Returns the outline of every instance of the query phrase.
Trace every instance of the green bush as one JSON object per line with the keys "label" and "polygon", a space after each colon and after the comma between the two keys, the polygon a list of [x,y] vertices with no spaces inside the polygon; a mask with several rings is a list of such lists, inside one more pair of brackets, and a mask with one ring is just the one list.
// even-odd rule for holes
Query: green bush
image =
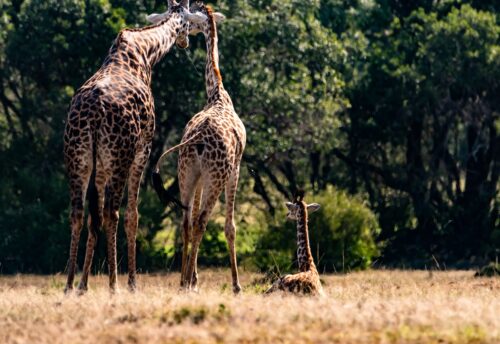
{"label": "green bush", "polygon": [[321,209],[316,213],[311,215],[309,219],[310,240],[312,252],[319,269],[329,271],[343,271],[355,269],[364,269],[369,267],[374,257],[378,255],[379,251],[375,242],[375,238],[380,229],[376,216],[359,197],[353,197],[342,191],[337,190],[329,186],[326,190],[312,199],[321,205]]}
{"label": "green bush", "polygon": [[[319,271],[340,272],[368,268],[379,252],[375,239],[380,229],[376,216],[360,198],[351,196],[328,186],[326,190],[315,196],[306,197],[307,203],[318,202],[321,206],[320,210],[309,217],[309,227],[310,241],[312,253]],[[277,212],[275,220],[270,221],[269,230],[261,236],[256,248],[254,255],[251,259],[255,266],[262,270],[294,271],[296,253],[296,224],[285,219],[285,206],[281,211]]]}

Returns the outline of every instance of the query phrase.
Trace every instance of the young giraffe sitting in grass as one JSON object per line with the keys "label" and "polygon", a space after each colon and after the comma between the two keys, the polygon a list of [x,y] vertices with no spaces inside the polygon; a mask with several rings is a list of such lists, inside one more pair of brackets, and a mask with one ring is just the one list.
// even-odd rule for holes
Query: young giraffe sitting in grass
{"label": "young giraffe sitting in grass", "polygon": [[297,253],[299,269],[299,273],[291,275],[286,275],[280,278],[268,289],[266,293],[271,293],[279,290],[289,292],[316,295],[323,295],[323,291],[318,272],[313,259],[309,243],[308,222],[308,214],[317,211],[320,207],[318,203],[307,204],[303,201],[304,193],[300,191],[293,202],[287,202],[286,205],[289,211],[287,215],[288,219],[297,221],[297,244],[298,246]]}

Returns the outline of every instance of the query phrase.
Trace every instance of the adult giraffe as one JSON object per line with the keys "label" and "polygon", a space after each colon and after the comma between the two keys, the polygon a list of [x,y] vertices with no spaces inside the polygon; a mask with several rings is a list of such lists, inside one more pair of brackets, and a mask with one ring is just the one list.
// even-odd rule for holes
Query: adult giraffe
{"label": "adult giraffe", "polygon": [[[183,247],[181,277],[181,286],[187,289],[197,290],[197,257],[199,246],[206,228],[209,217],[223,189],[225,188],[226,214],[225,233],[229,248],[232,275],[233,293],[239,293],[241,289],[239,282],[235,248],[236,228],[234,222],[234,206],[241,160],[246,141],[245,127],[236,113],[229,95],[224,88],[219,68],[216,21],[222,20],[225,16],[213,12],[211,8],[197,1],[189,10],[206,15],[206,20],[191,26],[191,33],[198,31],[203,33],[206,41],[207,57],[205,77],[208,101],[203,110],[194,116],[186,126],[181,144],[165,152],[159,160],[153,175],[153,183],[161,199],[172,199],[165,191],[159,175],[159,167],[163,158],[170,152],[179,149],[178,171],[181,202],[184,208],[182,230]],[[188,258],[188,245],[191,241],[191,251]]]}
{"label": "adult giraffe", "polygon": [[[120,32],[99,70],[78,90],[72,100],[64,134],[64,155],[70,186],[71,210],[70,218],[72,231],[68,267],[68,276],[65,292],[72,291],[76,267],[78,244],[83,223],[86,192],[89,203],[89,229],[83,273],[78,288],[80,292],[86,291],[98,231],[102,223],[106,233],[109,270],[109,285],[111,292],[115,291],[117,270],[116,257],[116,237],[120,206],[125,186],[128,180],[128,201],[125,217],[125,226],[128,248],[128,286],[131,291],[136,290],[136,234],[138,221],[137,200],[141,177],[150,153],[155,124],[153,96],[150,85],[153,66],[167,53],[175,42],[181,49],[188,46],[188,21],[197,18],[188,11],[189,0],[183,0],[179,3],[168,0],[168,10],[157,25],[139,29],[125,29]],[[161,16],[154,14],[150,18]]]}

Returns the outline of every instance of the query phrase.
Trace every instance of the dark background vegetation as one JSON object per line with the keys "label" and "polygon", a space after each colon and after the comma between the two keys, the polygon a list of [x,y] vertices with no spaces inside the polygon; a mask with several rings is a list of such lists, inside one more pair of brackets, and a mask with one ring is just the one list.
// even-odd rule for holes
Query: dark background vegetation
{"label": "dark background vegetation", "polygon": [[[324,207],[310,217],[312,251],[322,271],[346,271],[373,266],[426,267],[474,267],[494,259],[500,252],[499,194],[500,150],[500,22],[498,1],[414,0],[223,0],[213,4],[229,18],[220,27],[220,62],[225,85],[247,129],[248,141],[243,164],[237,211],[239,261],[249,269],[293,268],[295,244],[294,224],[286,223],[283,204],[299,185],[308,191],[307,201],[317,201]],[[76,89],[98,69],[120,28],[145,25],[145,14],[165,10],[165,1],[133,0],[1,0],[0,13],[0,273],[26,272],[51,273],[65,270],[70,236],[68,220],[68,188],[62,158],[62,133],[69,103]],[[151,160],[155,163],[164,148],[178,143],[185,123],[205,104],[204,79],[205,46],[202,35],[191,39],[191,47],[185,51],[174,48],[154,69],[153,82],[158,125]],[[141,193],[138,261],[141,272],[178,267],[180,213],[162,207],[148,185],[150,166]],[[223,207],[216,210],[204,240],[200,260],[203,265],[220,266],[228,264],[221,219]],[[169,158],[162,171],[175,190],[176,157]],[[104,235],[100,236],[94,271],[105,270]],[[126,261],[124,234],[120,227],[119,261]]]}

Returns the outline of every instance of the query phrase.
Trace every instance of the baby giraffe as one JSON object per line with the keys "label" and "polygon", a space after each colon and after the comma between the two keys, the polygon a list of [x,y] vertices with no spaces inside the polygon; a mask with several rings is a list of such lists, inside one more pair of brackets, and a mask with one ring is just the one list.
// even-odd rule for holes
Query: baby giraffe
{"label": "baby giraffe", "polygon": [[287,215],[288,219],[297,221],[297,243],[298,247],[297,251],[298,263],[300,272],[292,275],[286,275],[278,279],[265,293],[270,293],[279,290],[295,293],[299,293],[315,295],[323,295],[323,291],[317,270],[313,260],[309,243],[308,224],[308,213],[317,211],[320,207],[318,203],[307,204],[303,201],[304,193],[300,192],[295,198],[294,202],[287,202],[286,205],[289,211]]}

